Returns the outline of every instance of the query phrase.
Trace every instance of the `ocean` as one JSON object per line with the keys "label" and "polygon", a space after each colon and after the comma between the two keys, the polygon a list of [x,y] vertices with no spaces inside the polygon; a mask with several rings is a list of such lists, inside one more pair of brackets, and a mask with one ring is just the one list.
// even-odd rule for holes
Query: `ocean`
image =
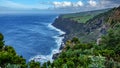
{"label": "ocean", "polygon": [[59,48],[62,42],[62,39],[65,37],[61,37],[59,36],[65,33],[51,25],[54,21],[58,15],[54,14],[23,14],[19,15],[21,14],[1,14],[0,17],[0,31],[4,36],[4,38],[5,44],[10,46],[14,47],[14,48],[18,54],[19,55],[23,56],[26,60],[27,62],[31,60],[34,60],[42,63],[48,61],[53,61],[52,59],[52,55],[59,52]]}

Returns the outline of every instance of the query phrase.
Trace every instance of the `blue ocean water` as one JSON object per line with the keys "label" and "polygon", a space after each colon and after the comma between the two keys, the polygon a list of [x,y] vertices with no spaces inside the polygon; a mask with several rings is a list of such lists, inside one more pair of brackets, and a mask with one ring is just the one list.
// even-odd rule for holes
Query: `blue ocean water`
{"label": "blue ocean water", "polygon": [[60,52],[58,50],[63,38],[64,37],[59,37],[59,35],[63,33],[63,32],[55,28],[51,25],[57,16],[58,15],[46,14],[37,14],[21,15],[17,14],[11,15],[13,14],[6,15],[2,14],[4,15],[0,15],[0,32],[4,34],[5,38],[5,44],[12,46],[13,46],[18,54],[23,56],[26,60],[27,58],[27,62],[31,60],[33,60],[43,62],[50,60],[52,61],[52,54],[56,52]]}

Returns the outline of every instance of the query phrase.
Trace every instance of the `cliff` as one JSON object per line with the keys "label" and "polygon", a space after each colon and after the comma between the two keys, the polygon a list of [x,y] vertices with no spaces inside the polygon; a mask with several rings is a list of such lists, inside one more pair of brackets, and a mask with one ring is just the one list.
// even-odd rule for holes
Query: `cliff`
{"label": "cliff", "polygon": [[[107,33],[107,30],[111,27],[110,24],[113,21],[117,21],[115,20],[120,18],[118,18],[119,14],[119,8],[114,8],[112,9],[101,10],[93,11],[83,12],[79,13],[69,14],[61,15],[57,18],[56,19],[52,25],[56,27],[57,28],[61,29],[62,31],[66,32],[65,38],[64,41],[69,40],[70,40],[74,37],[78,37],[81,41],[82,42],[87,42],[96,41],[98,38]],[[112,15],[116,15],[114,17],[114,19]]]}
{"label": "cliff", "polygon": [[[60,29],[65,32],[66,32],[64,41],[68,40],[69,39],[70,39],[68,35],[72,36],[72,37],[76,35],[73,35],[79,31],[80,30],[81,32],[84,28],[84,24],[82,23],[78,23],[74,21],[67,19],[65,19],[60,16],[60,17],[56,19],[52,25],[58,28],[59,29]],[[74,32],[75,32],[75,33],[74,34]]]}
{"label": "cliff", "polygon": [[[120,7],[116,8],[114,8],[106,12],[102,13],[99,14],[90,19],[85,23],[81,23],[77,21],[77,22],[71,18],[68,18],[69,14],[67,17],[61,16],[55,20],[56,21],[52,24],[58,28],[67,32],[66,36],[69,38],[73,37],[72,35],[79,37],[79,39],[74,37],[73,39],[66,42],[64,48],[63,48],[61,53],[58,53],[53,56],[55,59],[52,64],[48,63],[44,63],[46,64],[44,65],[49,64],[52,68],[56,67],[57,68],[117,68],[115,67],[120,68],[120,34]],[[85,38],[87,40],[85,40],[86,42],[91,41],[97,39],[97,36],[99,39],[97,40],[101,42],[95,43],[80,43],[82,42],[78,40],[81,39]],[[77,27],[82,28],[78,30],[76,29]],[[73,15],[72,17],[77,17]],[[101,35],[105,35],[103,36],[101,38]],[[79,20],[78,18],[77,20]]]}

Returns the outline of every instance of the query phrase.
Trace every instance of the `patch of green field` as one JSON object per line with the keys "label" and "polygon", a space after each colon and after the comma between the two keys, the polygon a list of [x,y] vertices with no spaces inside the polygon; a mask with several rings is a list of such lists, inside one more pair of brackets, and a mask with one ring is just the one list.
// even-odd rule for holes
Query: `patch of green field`
{"label": "patch of green field", "polygon": [[77,21],[79,23],[85,23],[89,20],[93,18],[95,15],[84,15],[86,16],[74,17],[76,18],[71,18],[71,20]]}
{"label": "patch of green field", "polygon": [[85,23],[89,20],[91,19],[98,14],[100,13],[95,12],[97,13],[93,13],[89,12],[87,13],[80,13],[68,14],[62,15],[62,18],[69,18],[71,20],[75,21],[79,23]]}
{"label": "patch of green field", "polygon": [[61,16],[64,18],[72,18],[82,16],[81,14],[66,14]]}

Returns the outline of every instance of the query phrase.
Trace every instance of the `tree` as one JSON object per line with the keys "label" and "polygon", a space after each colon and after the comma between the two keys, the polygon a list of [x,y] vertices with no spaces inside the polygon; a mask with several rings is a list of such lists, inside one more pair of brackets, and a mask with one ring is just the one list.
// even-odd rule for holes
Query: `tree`
{"label": "tree", "polygon": [[75,68],[75,66],[73,65],[75,65],[73,61],[69,61],[65,64],[67,64],[68,68]]}
{"label": "tree", "polygon": [[74,44],[80,43],[79,39],[75,37],[70,41],[74,43],[76,43]]}
{"label": "tree", "polygon": [[[0,32],[0,66],[3,68],[7,67],[6,66],[10,67],[14,67],[20,66],[22,68],[27,68],[26,60],[22,57],[21,57],[18,55],[17,54],[14,49],[13,47],[9,46],[5,46],[4,41],[3,42],[4,38],[4,37]],[[18,66],[16,66],[16,65],[17,65]]]}
{"label": "tree", "polygon": [[0,32],[0,48],[1,50],[4,45],[4,41],[3,40],[4,38],[2,34]]}
{"label": "tree", "polygon": [[5,68],[21,68],[21,66],[16,64],[7,64]]}
{"label": "tree", "polygon": [[38,62],[36,62],[33,60],[28,63],[29,68],[40,68],[40,63]]}

